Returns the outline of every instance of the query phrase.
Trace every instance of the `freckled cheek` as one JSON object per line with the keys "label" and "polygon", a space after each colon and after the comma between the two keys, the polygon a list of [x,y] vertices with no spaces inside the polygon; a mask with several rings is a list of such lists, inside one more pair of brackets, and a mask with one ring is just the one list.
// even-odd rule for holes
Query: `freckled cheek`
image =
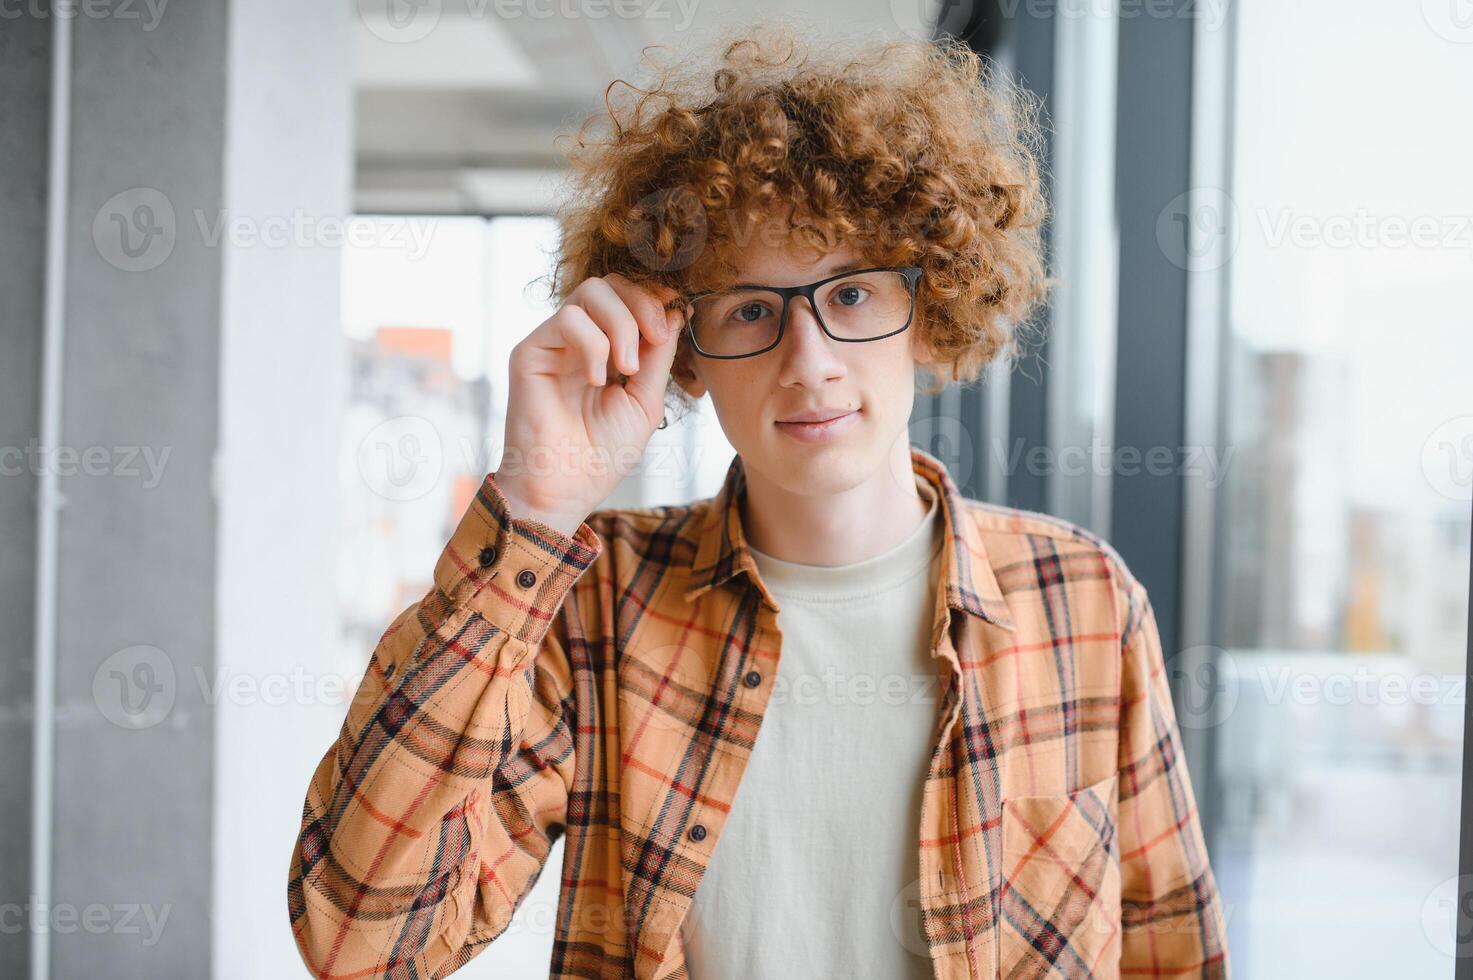
{"label": "freckled cheek", "polygon": [[755,430],[762,422],[764,405],[777,388],[776,377],[769,371],[764,371],[761,365],[738,360],[706,368],[707,388],[726,428],[740,430]]}
{"label": "freckled cheek", "polygon": [[903,345],[891,345],[886,341],[879,341],[875,346],[886,345],[887,349],[873,351],[877,356],[869,361],[853,365],[851,377],[858,385],[862,395],[875,411],[908,413],[913,399],[916,376],[916,364]]}

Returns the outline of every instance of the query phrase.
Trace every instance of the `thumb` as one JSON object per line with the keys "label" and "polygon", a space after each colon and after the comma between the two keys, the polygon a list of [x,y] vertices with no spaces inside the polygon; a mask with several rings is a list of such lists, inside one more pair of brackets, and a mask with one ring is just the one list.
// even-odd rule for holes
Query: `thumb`
{"label": "thumb", "polygon": [[664,396],[675,354],[684,325],[684,316],[680,310],[666,310],[666,339],[658,344],[651,344],[641,338],[641,350],[639,356],[639,370],[631,376],[625,386],[626,393],[638,401],[650,419],[657,421],[664,411]]}

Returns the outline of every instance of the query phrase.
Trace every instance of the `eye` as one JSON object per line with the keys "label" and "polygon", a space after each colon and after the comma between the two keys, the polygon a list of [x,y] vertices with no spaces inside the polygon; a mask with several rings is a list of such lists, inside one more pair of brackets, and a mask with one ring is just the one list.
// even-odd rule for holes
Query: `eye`
{"label": "eye", "polygon": [[840,306],[855,306],[862,302],[869,293],[867,288],[858,284],[849,283],[839,286],[833,293],[832,300]]}
{"label": "eye", "polygon": [[756,301],[748,301],[736,307],[730,315],[740,323],[753,323],[765,316],[771,314],[771,310],[764,303]]}

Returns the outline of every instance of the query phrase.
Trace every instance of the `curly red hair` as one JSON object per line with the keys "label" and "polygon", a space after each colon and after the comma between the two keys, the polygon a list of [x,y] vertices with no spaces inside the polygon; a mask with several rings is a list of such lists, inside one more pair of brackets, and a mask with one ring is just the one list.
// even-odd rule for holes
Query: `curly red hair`
{"label": "curly red hair", "polygon": [[[996,74],[988,63],[961,41],[879,41],[814,51],[789,30],[755,27],[717,43],[715,60],[703,52],[678,64],[658,64],[656,81],[645,89],[617,80],[605,92],[604,110],[585,120],[568,155],[571,173],[567,203],[558,212],[562,241],[552,289],[562,299],[584,278],[618,273],[634,281],[687,293],[733,282],[740,253],[753,235],[778,226],[795,252],[819,255],[847,243],[875,265],[918,265],[925,271],[918,290],[916,326],[932,359],[930,392],[950,381],[972,381],[1000,353],[1017,354],[1019,332],[1048,288],[1040,240],[1047,207],[1041,184],[1036,99]],[[671,394],[690,404],[675,382],[689,377],[687,338],[682,338],[672,373]]]}

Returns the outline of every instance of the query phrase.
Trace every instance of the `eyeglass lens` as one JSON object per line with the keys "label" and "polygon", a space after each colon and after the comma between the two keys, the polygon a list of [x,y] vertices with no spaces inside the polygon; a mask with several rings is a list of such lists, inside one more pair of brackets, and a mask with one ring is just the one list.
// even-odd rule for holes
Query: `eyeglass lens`
{"label": "eyeglass lens", "polygon": [[[857,273],[827,282],[815,290],[815,311],[828,332],[844,340],[866,340],[893,332],[905,325],[911,314],[912,296],[905,274],[889,270]],[[756,352],[770,346],[778,336],[783,305],[782,295],[759,288],[739,288],[714,293],[696,299],[690,309],[690,323],[699,349],[722,357]],[[790,305],[800,302],[796,296]]]}

